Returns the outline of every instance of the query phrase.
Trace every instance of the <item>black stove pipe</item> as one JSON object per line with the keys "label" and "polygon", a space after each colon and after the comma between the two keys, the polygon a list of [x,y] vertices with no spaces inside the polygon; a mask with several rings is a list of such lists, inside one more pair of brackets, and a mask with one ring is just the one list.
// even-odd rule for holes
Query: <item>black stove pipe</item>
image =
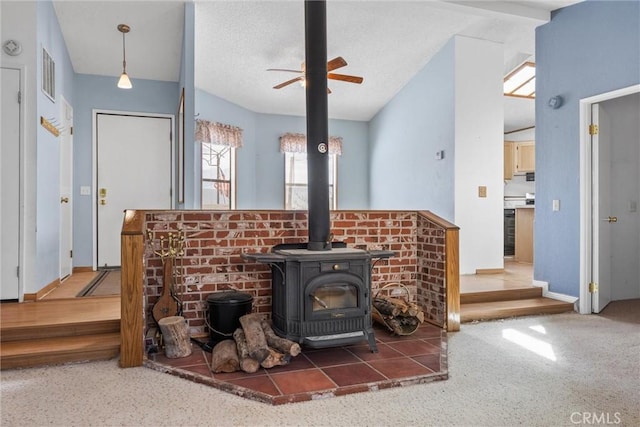
{"label": "black stove pipe", "polygon": [[305,73],[307,142],[308,192],[308,226],[309,240],[307,250],[318,251],[331,250],[329,205],[328,128],[327,67],[326,0],[305,0]]}

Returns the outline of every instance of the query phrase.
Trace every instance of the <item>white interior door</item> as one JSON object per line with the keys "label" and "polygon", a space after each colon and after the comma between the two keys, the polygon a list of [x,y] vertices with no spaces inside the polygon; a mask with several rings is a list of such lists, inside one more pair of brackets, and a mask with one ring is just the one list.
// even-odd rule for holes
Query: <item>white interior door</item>
{"label": "white interior door", "polygon": [[61,110],[60,115],[61,119],[62,131],[59,138],[60,148],[60,161],[59,180],[60,202],[60,240],[59,244],[60,248],[60,278],[61,280],[69,276],[72,271],[72,209],[73,153],[73,137],[72,133],[73,121],[73,109],[62,96],[61,98]]}
{"label": "white interior door", "polygon": [[0,239],[1,245],[0,268],[0,300],[10,300],[19,298],[19,282],[18,271],[19,263],[20,215],[20,176],[19,172],[20,156],[20,108],[18,95],[20,90],[20,69],[1,68],[1,110],[0,177],[0,187],[1,191],[0,204]]}
{"label": "white interior door", "polygon": [[611,228],[615,223],[610,211],[611,177],[610,165],[611,161],[611,144],[607,138],[609,127],[608,113],[600,111],[599,104],[592,104],[592,126],[597,126],[598,132],[592,135],[593,181],[593,231],[593,282],[597,284],[597,289],[592,295],[592,312],[599,313],[611,300],[611,259],[612,255],[611,246]]}
{"label": "white interior door", "polygon": [[593,160],[593,186],[594,191],[593,216],[593,249],[594,281],[598,286],[598,291],[592,295],[592,311],[598,313],[611,301],[636,298],[640,298],[640,218],[638,210],[640,202],[640,115],[640,93],[635,93],[614,98],[592,105],[592,115],[598,126],[598,134],[594,135]]}
{"label": "white interior door", "polygon": [[171,209],[172,145],[172,121],[170,117],[159,117],[97,113],[96,124],[97,165],[96,169],[97,205],[97,267],[104,267],[120,266],[120,233],[123,221],[123,211],[127,209]]}

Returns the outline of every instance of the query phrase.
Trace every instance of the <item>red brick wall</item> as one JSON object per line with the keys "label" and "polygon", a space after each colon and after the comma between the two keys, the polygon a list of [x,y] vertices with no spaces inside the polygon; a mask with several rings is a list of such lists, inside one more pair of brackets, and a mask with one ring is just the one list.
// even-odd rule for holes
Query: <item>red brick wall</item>
{"label": "red brick wall", "polygon": [[[151,211],[146,214],[146,227],[156,245],[160,236],[181,229],[185,237],[185,255],[176,261],[177,283],[176,289],[184,303],[184,316],[188,321],[191,334],[206,334],[205,323],[206,298],[210,293],[234,288],[251,294],[254,298],[254,311],[271,313],[271,275],[269,266],[243,260],[240,255],[244,252],[268,252],[275,244],[307,242],[307,212],[277,211]],[[346,242],[348,246],[367,250],[376,249],[393,250],[397,256],[376,262],[372,275],[372,287],[374,296],[379,287],[391,282],[399,282],[408,287],[412,300],[421,304],[427,318],[438,325],[444,325],[445,314],[444,257],[444,230],[439,229],[416,211],[336,211],[331,213],[331,231],[334,235],[334,240]],[[147,241],[145,256],[145,313],[148,325],[154,324],[149,311],[162,292],[162,263]]]}

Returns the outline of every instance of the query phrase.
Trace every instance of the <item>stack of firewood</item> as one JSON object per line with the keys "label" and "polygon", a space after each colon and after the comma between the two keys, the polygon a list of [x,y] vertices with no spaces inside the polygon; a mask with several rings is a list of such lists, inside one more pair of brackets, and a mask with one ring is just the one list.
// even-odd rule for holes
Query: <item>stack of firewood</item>
{"label": "stack of firewood", "polygon": [[392,332],[398,335],[409,335],[416,331],[419,325],[424,322],[424,314],[417,304],[409,301],[409,292],[404,285],[392,283],[380,289],[382,290],[388,286],[398,285],[406,291],[408,297],[398,296],[379,296],[380,292],[373,298],[372,305],[373,303],[372,316],[373,320],[385,326]]}
{"label": "stack of firewood", "polygon": [[214,373],[242,371],[249,373],[255,373],[260,367],[267,368],[288,364],[292,358],[301,353],[301,348],[299,344],[276,335],[270,324],[261,313],[250,313],[239,318],[241,326],[233,334],[233,339],[222,340],[212,349],[212,356],[211,369]]}

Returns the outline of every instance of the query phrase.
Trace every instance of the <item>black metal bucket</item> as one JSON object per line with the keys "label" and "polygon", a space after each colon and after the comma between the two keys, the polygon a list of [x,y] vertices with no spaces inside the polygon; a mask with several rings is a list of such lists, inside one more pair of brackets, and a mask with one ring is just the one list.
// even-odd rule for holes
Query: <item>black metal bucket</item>
{"label": "black metal bucket", "polygon": [[252,310],[253,298],[250,294],[236,291],[226,291],[212,294],[207,297],[208,309],[208,320],[207,325],[210,331],[210,337],[212,342],[218,342],[232,337],[234,331],[241,326],[239,320],[242,315],[251,313]]}

